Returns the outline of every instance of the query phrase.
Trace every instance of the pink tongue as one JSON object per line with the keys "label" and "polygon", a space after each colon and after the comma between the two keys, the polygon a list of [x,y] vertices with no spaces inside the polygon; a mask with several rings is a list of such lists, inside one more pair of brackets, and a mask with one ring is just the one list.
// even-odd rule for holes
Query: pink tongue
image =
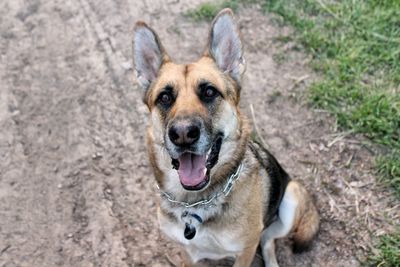
{"label": "pink tongue", "polygon": [[189,153],[184,153],[179,159],[179,167],[178,172],[181,183],[187,186],[195,186],[201,183],[206,177],[206,156],[204,155],[201,156]]}

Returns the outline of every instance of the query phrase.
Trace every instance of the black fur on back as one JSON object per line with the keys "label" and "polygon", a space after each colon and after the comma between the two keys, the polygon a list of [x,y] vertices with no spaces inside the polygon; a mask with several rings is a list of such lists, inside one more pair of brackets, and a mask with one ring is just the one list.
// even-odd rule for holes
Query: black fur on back
{"label": "black fur on back", "polygon": [[254,137],[249,143],[249,147],[259,162],[261,166],[265,169],[269,176],[270,180],[270,194],[268,208],[264,217],[264,227],[266,228],[271,224],[278,212],[279,207],[287,186],[290,180],[289,176],[286,172],[280,165],[274,156],[257,140],[256,141]]}

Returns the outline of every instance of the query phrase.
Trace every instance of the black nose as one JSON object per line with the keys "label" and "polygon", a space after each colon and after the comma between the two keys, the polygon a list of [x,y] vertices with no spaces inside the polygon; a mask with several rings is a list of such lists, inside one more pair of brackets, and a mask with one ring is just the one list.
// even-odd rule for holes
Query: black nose
{"label": "black nose", "polygon": [[168,132],[168,134],[170,139],[175,145],[180,146],[189,146],[193,144],[199,139],[200,135],[200,126],[194,123],[180,122],[175,122],[170,128]]}

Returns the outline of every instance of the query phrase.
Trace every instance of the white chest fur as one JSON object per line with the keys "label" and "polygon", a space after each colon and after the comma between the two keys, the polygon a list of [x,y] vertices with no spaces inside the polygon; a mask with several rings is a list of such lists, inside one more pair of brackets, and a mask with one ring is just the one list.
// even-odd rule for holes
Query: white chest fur
{"label": "white chest fur", "polygon": [[173,222],[159,213],[159,221],[161,230],[170,238],[182,244],[194,262],[207,258],[215,260],[227,257],[234,257],[243,250],[245,244],[241,244],[236,237],[232,235],[232,231],[211,228],[201,224],[196,225],[196,234],[193,239],[189,240],[184,237],[184,233],[185,225],[183,221]]}

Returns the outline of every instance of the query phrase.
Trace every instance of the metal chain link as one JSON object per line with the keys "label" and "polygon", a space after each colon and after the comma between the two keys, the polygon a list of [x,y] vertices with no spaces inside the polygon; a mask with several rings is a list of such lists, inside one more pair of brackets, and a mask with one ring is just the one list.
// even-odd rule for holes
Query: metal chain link
{"label": "metal chain link", "polygon": [[215,194],[210,198],[205,200],[202,200],[192,203],[185,202],[176,200],[169,194],[161,190],[157,183],[157,185],[156,185],[162,196],[164,196],[169,202],[173,203],[178,204],[185,207],[186,208],[190,208],[195,207],[201,205],[210,205],[210,203],[223,194],[224,194],[225,197],[229,195],[232,189],[235,182],[240,176],[240,174],[243,168],[243,163],[241,163],[238,167],[235,173],[231,174],[226,184],[222,190]]}

